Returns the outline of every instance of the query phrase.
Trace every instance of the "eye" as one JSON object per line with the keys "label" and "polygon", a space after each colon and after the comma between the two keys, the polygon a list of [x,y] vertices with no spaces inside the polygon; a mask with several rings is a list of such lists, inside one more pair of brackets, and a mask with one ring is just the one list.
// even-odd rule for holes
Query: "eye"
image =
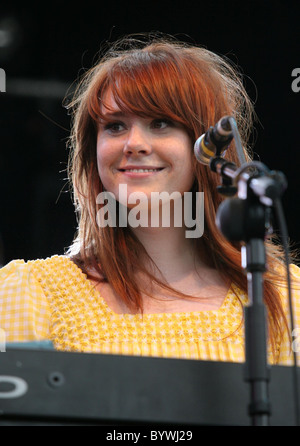
{"label": "eye", "polygon": [[104,130],[109,132],[113,134],[118,133],[124,130],[125,128],[125,124],[121,122],[109,122],[104,125]]}
{"label": "eye", "polygon": [[171,121],[167,119],[161,118],[162,119],[157,119],[153,120],[152,125],[153,128],[156,129],[164,129],[170,126],[172,126],[172,121]]}

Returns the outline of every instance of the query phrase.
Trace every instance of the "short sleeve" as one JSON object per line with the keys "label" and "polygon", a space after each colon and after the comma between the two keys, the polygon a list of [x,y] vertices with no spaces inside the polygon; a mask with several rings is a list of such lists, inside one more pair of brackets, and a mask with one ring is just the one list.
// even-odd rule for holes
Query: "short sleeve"
{"label": "short sleeve", "polygon": [[[299,340],[300,328],[300,269],[299,267],[295,265],[291,265],[290,272],[291,272],[292,292],[292,304],[293,308],[294,324],[295,333],[292,333],[292,336],[297,336]],[[298,342],[298,346],[300,345]]]}
{"label": "short sleeve", "polygon": [[[291,265],[290,266],[290,273],[292,293],[292,304],[293,308],[294,318],[295,327],[300,328],[300,271],[299,267],[293,264]],[[286,286],[286,296],[288,295],[288,291]]]}
{"label": "short sleeve", "polygon": [[[282,364],[291,365],[293,362],[293,351],[297,352],[297,362],[300,366],[300,271],[299,267],[292,263],[290,266],[291,292],[292,296],[292,302],[293,320],[294,330],[292,333],[291,327],[290,312],[288,294],[288,289],[287,285],[281,286],[280,289],[282,297],[282,301],[284,310],[287,316],[289,327],[289,338],[286,338],[282,344],[280,350],[280,354],[279,363]],[[282,276],[284,280],[286,278],[285,271],[282,271]],[[293,341],[291,346],[290,341]]]}
{"label": "short sleeve", "polygon": [[0,269],[0,326],[2,338],[5,337],[5,342],[24,342],[49,339],[50,309],[46,297],[40,284],[35,277],[31,265],[23,260],[13,260],[4,267]]}

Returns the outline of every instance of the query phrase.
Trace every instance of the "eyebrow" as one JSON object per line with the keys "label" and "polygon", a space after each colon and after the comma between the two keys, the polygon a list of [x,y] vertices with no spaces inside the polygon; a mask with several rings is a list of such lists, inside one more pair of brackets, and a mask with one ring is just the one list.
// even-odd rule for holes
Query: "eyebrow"
{"label": "eyebrow", "polygon": [[112,112],[107,112],[103,113],[103,117],[106,118],[117,118],[124,117],[125,115],[125,113],[120,110]]}

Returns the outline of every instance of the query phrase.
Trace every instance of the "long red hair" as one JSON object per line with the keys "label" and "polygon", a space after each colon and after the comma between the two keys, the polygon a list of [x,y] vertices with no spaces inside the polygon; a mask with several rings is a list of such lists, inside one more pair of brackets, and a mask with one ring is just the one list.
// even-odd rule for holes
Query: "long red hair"
{"label": "long red hair", "polygon": [[[145,273],[153,280],[170,291],[168,285],[160,282],[150,274],[141,258],[148,258],[145,250],[129,228],[98,227],[96,220],[98,208],[95,197],[104,190],[97,171],[96,150],[97,122],[101,116],[101,106],[104,94],[110,88],[120,109],[148,117],[164,117],[181,123],[194,141],[224,115],[232,115],[237,122],[247,160],[251,160],[248,145],[252,127],[254,113],[252,104],[245,90],[241,76],[231,63],[206,49],[166,38],[158,37],[147,43],[133,38],[124,39],[114,44],[95,66],[84,75],[69,106],[73,113],[73,123],[70,141],[72,149],[70,157],[69,171],[73,186],[75,204],[78,214],[78,234],[68,253],[86,273],[92,268],[105,280],[109,282],[118,295],[134,311],[142,311],[142,291],[135,278],[137,271]],[[195,181],[193,191],[205,192],[205,228],[203,237],[197,240],[209,255],[211,266],[215,267],[225,279],[234,283],[247,293],[247,280],[241,265],[240,243],[229,243],[215,226],[216,212],[223,198],[216,189],[221,180],[205,166],[194,160]],[[279,248],[268,241],[267,246],[268,270],[265,275],[264,290],[264,299],[268,310],[269,332],[274,354],[287,326],[279,294],[274,282],[277,277],[276,269],[281,255]],[[233,141],[225,157],[238,165],[239,161]]]}

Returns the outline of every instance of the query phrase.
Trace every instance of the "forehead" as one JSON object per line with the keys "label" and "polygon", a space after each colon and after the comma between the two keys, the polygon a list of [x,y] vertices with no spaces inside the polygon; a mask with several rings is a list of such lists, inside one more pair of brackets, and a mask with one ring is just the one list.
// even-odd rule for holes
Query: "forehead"
{"label": "forehead", "polygon": [[101,99],[101,104],[100,108],[102,113],[106,115],[112,113],[121,112],[121,110],[116,101],[112,92],[111,88],[109,87],[104,93]]}
{"label": "forehead", "polygon": [[122,89],[118,90],[118,86],[114,85],[108,87],[103,93],[100,99],[99,109],[99,113],[98,117],[103,120],[108,119],[115,119],[130,115],[133,116],[139,116],[142,118],[170,117],[168,111],[167,112],[158,106],[156,106],[154,110],[151,110],[151,107],[148,107],[143,104],[138,104],[138,100],[134,103],[131,98],[131,94],[127,95],[127,92]]}

